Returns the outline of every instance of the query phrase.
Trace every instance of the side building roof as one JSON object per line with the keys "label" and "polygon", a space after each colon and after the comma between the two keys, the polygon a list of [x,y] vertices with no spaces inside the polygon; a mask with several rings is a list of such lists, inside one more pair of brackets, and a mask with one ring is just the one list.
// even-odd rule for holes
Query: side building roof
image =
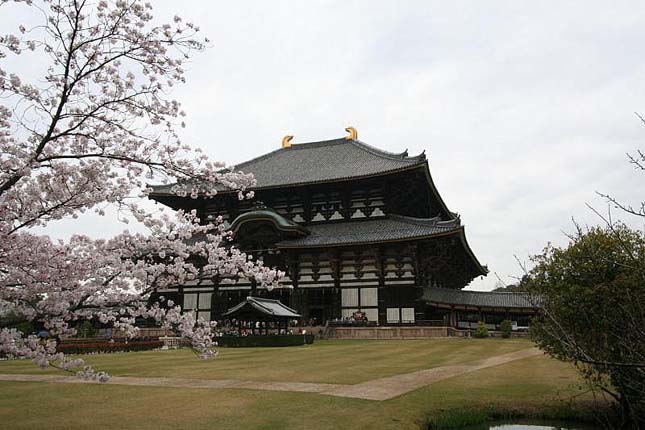
{"label": "side building roof", "polygon": [[539,300],[530,296],[526,293],[514,292],[485,292],[477,291],[457,290],[433,287],[425,287],[422,300],[433,304],[442,305],[452,305],[463,306],[467,308],[502,308],[509,309],[513,308],[530,309],[534,309],[539,308]]}

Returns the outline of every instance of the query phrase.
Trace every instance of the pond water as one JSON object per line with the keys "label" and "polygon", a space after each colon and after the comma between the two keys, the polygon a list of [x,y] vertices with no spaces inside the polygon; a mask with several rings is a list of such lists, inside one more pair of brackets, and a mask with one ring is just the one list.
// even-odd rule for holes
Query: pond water
{"label": "pond water", "polygon": [[483,425],[467,427],[462,430],[596,430],[600,428],[594,426],[565,423],[547,422],[549,423],[524,423],[526,422],[516,423],[501,422],[499,423],[487,424]]}
{"label": "pond water", "polygon": [[536,425],[516,424],[503,424],[501,425],[497,425],[489,427],[489,430],[575,430],[571,427],[551,426]]}

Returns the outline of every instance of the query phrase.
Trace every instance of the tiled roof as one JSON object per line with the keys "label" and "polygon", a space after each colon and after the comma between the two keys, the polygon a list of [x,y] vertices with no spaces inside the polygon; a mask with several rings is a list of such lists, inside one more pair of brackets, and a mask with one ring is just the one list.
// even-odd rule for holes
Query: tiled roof
{"label": "tiled roof", "polygon": [[424,287],[423,301],[434,303],[461,305],[476,307],[515,308],[534,308],[538,307],[538,301],[534,298],[525,293],[497,292],[488,292],[457,290],[443,288],[429,287]]}
{"label": "tiled roof", "polygon": [[249,296],[242,302],[225,312],[222,316],[227,317],[233,316],[233,317],[245,307],[249,306],[262,314],[273,317],[292,318],[298,318],[302,317],[295,310],[288,307],[279,301],[277,300],[255,297],[251,297]]}
{"label": "tiled roof", "polygon": [[[423,164],[426,159],[424,154],[411,157],[405,152],[396,154],[380,150],[357,140],[349,140],[342,138],[332,140],[308,143],[294,144],[289,147],[279,149],[235,166],[233,170],[253,174],[257,182],[256,188],[261,188],[335,181],[369,176],[401,170]],[[153,186],[153,194],[170,192],[171,185]]]}
{"label": "tiled roof", "polygon": [[302,238],[283,241],[276,244],[280,248],[301,248],[325,246],[352,245],[397,240],[404,240],[432,236],[455,231],[460,228],[459,218],[448,221],[441,221],[439,217],[427,219],[423,219],[394,215],[385,218],[345,222],[318,224],[307,226],[310,234]]}

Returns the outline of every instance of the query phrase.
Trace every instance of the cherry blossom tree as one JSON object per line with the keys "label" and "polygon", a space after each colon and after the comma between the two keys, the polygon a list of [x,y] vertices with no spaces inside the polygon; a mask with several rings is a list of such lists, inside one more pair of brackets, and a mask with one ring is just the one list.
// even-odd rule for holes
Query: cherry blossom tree
{"label": "cherry blossom tree", "polygon": [[[206,225],[193,213],[178,212],[174,217],[144,210],[136,201],[147,193],[146,182],[174,183],[177,195],[208,198],[223,188],[237,190],[240,199],[251,198],[254,179],[209,159],[204,153],[181,143],[175,127],[184,126],[181,105],[168,96],[172,86],[185,81],[184,66],[191,54],[204,50],[209,40],[199,38],[199,27],[176,16],[171,24],[155,25],[150,4],[135,0],[97,1],[73,0],[0,0],[0,8],[6,14],[17,8],[27,8],[40,23],[32,26],[19,26],[14,33],[0,36],[0,312],[11,312],[29,321],[41,322],[55,338],[45,341],[14,329],[0,328],[0,356],[31,358],[41,367],[54,366],[86,378],[106,380],[107,375],[56,352],[56,338],[73,335],[77,320],[95,320],[136,336],[135,317],[153,318],[162,327],[172,329],[184,337],[203,359],[215,355],[211,323],[198,320],[172,302],[149,304],[147,299],[155,289],[214,277],[232,282],[241,277],[254,279],[258,284],[271,288],[283,274],[267,268],[230,245],[229,236],[220,219]],[[134,219],[145,227],[146,233],[123,233],[106,241],[78,235],[63,243],[35,233],[33,227],[45,227],[55,220],[77,217],[91,210],[105,216],[106,204],[117,207],[120,220]],[[44,75],[28,79],[6,68],[22,61],[45,64]]]}

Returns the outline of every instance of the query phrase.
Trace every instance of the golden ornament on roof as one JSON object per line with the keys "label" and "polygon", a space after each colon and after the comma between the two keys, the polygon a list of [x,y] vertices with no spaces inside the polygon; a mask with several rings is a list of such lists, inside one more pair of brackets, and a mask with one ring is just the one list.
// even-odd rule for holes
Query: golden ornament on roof
{"label": "golden ornament on roof", "polygon": [[291,145],[290,141],[292,140],[294,136],[291,135],[287,135],[283,137],[282,142],[282,148],[289,148]]}
{"label": "golden ornament on roof", "polygon": [[357,140],[357,130],[353,127],[352,128],[351,126],[344,129],[350,134],[346,136],[345,139],[350,140]]}

